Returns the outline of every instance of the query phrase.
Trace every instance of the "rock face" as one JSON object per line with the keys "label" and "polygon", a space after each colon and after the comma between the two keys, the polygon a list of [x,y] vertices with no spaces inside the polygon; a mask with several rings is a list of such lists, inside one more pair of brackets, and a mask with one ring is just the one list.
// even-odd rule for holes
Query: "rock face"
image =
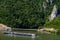
{"label": "rock face", "polygon": [[0,24],[0,31],[11,31],[11,27],[9,27],[3,24]]}
{"label": "rock face", "polygon": [[55,35],[58,31],[58,29],[52,28],[41,28],[43,29],[38,29],[38,32],[49,34],[54,33]]}
{"label": "rock face", "polygon": [[53,20],[57,15],[58,11],[58,9],[56,5],[54,5],[52,12],[49,18],[49,21]]}

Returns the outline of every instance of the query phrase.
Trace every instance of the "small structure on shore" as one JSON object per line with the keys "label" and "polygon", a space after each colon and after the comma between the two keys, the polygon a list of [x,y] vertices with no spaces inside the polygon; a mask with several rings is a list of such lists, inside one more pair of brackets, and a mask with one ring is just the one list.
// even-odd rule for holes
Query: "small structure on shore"
{"label": "small structure on shore", "polygon": [[9,27],[3,24],[0,24],[0,31],[11,31],[11,27]]}

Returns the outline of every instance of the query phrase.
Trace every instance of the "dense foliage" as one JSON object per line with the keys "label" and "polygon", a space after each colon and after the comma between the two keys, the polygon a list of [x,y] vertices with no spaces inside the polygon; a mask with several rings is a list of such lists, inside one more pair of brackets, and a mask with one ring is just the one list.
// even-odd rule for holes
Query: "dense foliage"
{"label": "dense foliage", "polygon": [[7,25],[11,27],[15,27],[26,28],[36,28],[43,25],[44,23],[44,14],[41,9],[40,5],[41,1],[39,0],[1,0],[0,3],[0,23],[2,23]]}
{"label": "dense foliage", "polygon": [[[0,23],[6,24],[7,25],[11,27],[15,27],[24,28],[38,28],[39,26],[43,26],[45,23],[47,18],[50,14],[52,9],[52,7],[54,4],[49,6],[49,4],[45,11],[44,10],[42,6],[42,3],[47,0],[0,0]],[[56,4],[56,0],[55,0],[55,2]],[[58,2],[60,1],[58,0],[57,0]]]}

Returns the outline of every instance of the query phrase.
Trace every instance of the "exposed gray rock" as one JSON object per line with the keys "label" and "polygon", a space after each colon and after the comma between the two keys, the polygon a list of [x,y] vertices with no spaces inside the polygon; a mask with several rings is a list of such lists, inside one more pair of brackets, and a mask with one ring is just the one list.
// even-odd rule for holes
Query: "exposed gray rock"
{"label": "exposed gray rock", "polygon": [[44,12],[46,10],[47,6],[46,2],[43,2],[43,4]]}
{"label": "exposed gray rock", "polygon": [[46,0],[47,3],[49,3],[49,0]]}
{"label": "exposed gray rock", "polygon": [[50,5],[54,4],[53,3],[53,0],[50,0]]}
{"label": "exposed gray rock", "polygon": [[56,16],[57,18],[58,9],[56,5],[54,5],[52,12],[49,18],[49,21],[53,20]]}

